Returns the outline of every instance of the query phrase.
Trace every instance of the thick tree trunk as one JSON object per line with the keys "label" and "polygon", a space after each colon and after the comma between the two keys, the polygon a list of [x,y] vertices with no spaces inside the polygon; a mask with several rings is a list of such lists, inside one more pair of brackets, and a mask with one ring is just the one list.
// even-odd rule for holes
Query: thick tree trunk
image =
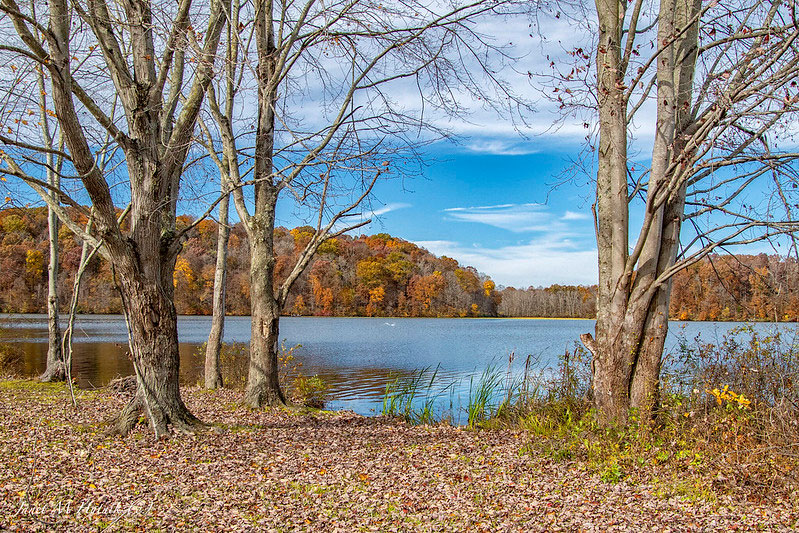
{"label": "thick tree trunk", "polygon": [[62,381],[67,377],[61,343],[61,331],[59,322],[58,281],[59,270],[58,265],[59,258],[58,247],[58,221],[54,209],[48,209],[48,223],[50,255],[48,269],[48,298],[47,302],[48,322],[48,343],[47,366],[45,371],[40,377],[40,381]]}
{"label": "thick tree trunk", "polygon": [[597,186],[597,236],[599,263],[598,305],[595,342],[586,343],[594,354],[593,386],[595,402],[602,423],[609,425],[626,423],[630,408],[636,408],[643,417],[650,417],[656,405],[663,348],[668,328],[668,312],[671,284],[661,276],[675,264],[685,197],[684,186],[677,191],[666,190],[678,171],[673,163],[684,148],[679,133],[690,119],[691,95],[698,30],[697,24],[684,28],[702,6],[695,0],[690,4],[664,0],[660,3],[657,44],[666,48],[657,54],[657,119],[644,222],[637,241],[631,247],[628,232],[628,199],[626,141],[627,127],[626,104],[620,96],[625,87],[622,63],[619,59],[620,22],[625,20],[618,3],[611,0],[596,0],[600,37],[597,66],[600,134]]}
{"label": "thick tree trunk", "polygon": [[630,406],[629,387],[633,356],[637,346],[639,337],[638,332],[631,330],[623,317],[618,320],[611,320],[615,317],[606,317],[605,321],[597,320],[596,329],[597,334],[593,365],[593,395],[601,423],[608,425],[624,424],[626,421]]}
{"label": "thick tree trunk", "polygon": [[[254,215],[247,218],[246,225],[250,245],[251,263],[250,270],[251,328],[250,358],[245,403],[254,408],[285,403],[285,397],[280,387],[277,355],[281,304],[274,288],[274,231],[276,207],[279,189],[275,182],[273,161],[275,137],[275,103],[277,99],[277,84],[273,79],[277,59],[273,23],[273,6],[271,2],[256,1],[255,6],[257,13],[254,30],[259,63],[257,68],[258,88],[258,122],[256,135],[254,173],[257,181],[254,187]],[[240,214],[246,213],[242,195],[235,196]]]}
{"label": "thick tree trunk", "polygon": [[[664,346],[668,330],[668,318],[671,294],[672,280],[669,279],[657,289],[644,328],[644,343],[639,354],[631,385],[631,405],[638,410],[642,418],[652,418],[659,402],[659,393],[660,373]],[[679,248],[679,238],[685,201],[685,187],[679,190],[676,200],[667,204],[663,209],[665,226],[661,235],[661,246],[659,252],[657,274],[661,274],[675,264]]]}
{"label": "thick tree trunk", "polygon": [[191,432],[201,425],[200,421],[188,411],[180,395],[179,382],[179,359],[176,310],[172,301],[170,288],[165,289],[157,282],[142,279],[136,275],[123,279],[121,285],[130,334],[131,356],[139,385],[136,395],[123,410],[116,421],[114,430],[122,434],[128,432],[138,421],[140,414],[146,414],[157,437],[168,434],[170,427],[180,432]]}
{"label": "thick tree trunk", "polygon": [[625,381],[629,373],[630,354],[629,347],[631,341],[622,326],[629,280],[624,279],[628,250],[627,146],[626,104],[623,90],[624,74],[621,70],[621,52],[620,9],[619,2],[612,0],[597,0],[596,4],[600,34],[600,40],[597,56],[599,120],[600,126],[596,213],[599,275],[596,332],[596,350],[594,354],[593,373],[594,400],[602,421],[606,423],[622,422],[625,418],[629,403]]}
{"label": "thick tree trunk", "polygon": [[630,384],[630,407],[637,410],[639,417],[642,421],[650,420],[653,416],[659,401],[659,385],[662,355],[668,330],[668,315],[669,289],[664,287],[658,291],[643,326],[642,341],[637,352]]}
{"label": "thick tree trunk", "polygon": [[246,390],[245,403],[254,408],[285,404],[286,400],[280,386],[278,360],[280,307],[275,294],[273,283],[274,260],[273,239],[274,211],[267,210],[263,215],[253,217],[252,222],[258,226],[250,235],[251,266],[250,271],[251,293],[251,336],[249,369]]}
{"label": "thick tree trunk", "polygon": [[[646,209],[647,215],[639,239],[643,239],[642,249],[626,306],[626,322],[624,326],[634,343],[630,346],[629,370],[626,375],[625,389],[629,399],[628,408],[642,408],[650,412],[656,401],[656,389],[665,334],[661,334],[660,329],[666,329],[668,321],[668,294],[664,293],[665,287],[654,289],[654,284],[662,268],[661,261],[665,215],[665,207],[654,205],[654,198],[666,182],[676,124],[676,117],[674,73],[674,47],[668,46],[658,56],[657,81],[657,113]],[[674,1],[662,0],[660,6],[658,29],[658,43],[667,43],[674,35]],[[665,314],[662,306],[665,301],[666,305]]]}
{"label": "thick tree trunk", "polygon": [[[637,410],[641,420],[651,420],[659,402],[660,374],[664,347],[668,329],[668,316],[672,284],[671,280],[657,280],[675,264],[679,249],[679,240],[685,203],[686,189],[684,185],[673,192],[663,204],[656,208],[639,263],[634,294],[654,291],[646,314],[638,317],[636,328],[641,331],[641,343],[635,355],[630,387],[631,407]],[[654,197],[662,196],[662,192],[680,170],[673,165],[675,158],[685,151],[685,142],[682,133],[690,121],[690,115],[698,33],[698,23],[683,30],[701,8],[701,2],[694,0],[689,3],[664,0],[660,4],[658,42],[667,43],[680,31],[683,35],[659,55],[657,69],[658,86],[657,101],[657,123],[649,185],[650,202]]]}
{"label": "thick tree trunk", "polygon": [[219,226],[217,239],[217,252],[214,285],[212,320],[211,329],[206,348],[204,381],[206,389],[215,389],[223,386],[223,380],[220,367],[220,353],[224,331],[225,313],[225,307],[228,239],[230,231],[228,223],[229,196],[225,196],[219,204]]}

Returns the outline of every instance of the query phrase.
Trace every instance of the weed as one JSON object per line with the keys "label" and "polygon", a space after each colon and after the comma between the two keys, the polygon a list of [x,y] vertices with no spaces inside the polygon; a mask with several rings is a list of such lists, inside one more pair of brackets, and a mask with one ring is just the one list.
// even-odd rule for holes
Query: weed
{"label": "weed", "polygon": [[[326,400],[326,393],[329,387],[320,376],[307,376],[301,371],[302,363],[297,360],[295,354],[301,345],[286,347],[285,340],[281,344],[278,356],[279,380],[290,400],[295,403],[318,409],[323,408]],[[220,354],[220,365],[225,387],[240,390],[245,389],[249,367],[249,346],[244,343],[222,343]],[[202,360],[205,358],[206,344],[204,343],[195,351],[194,356]],[[198,384],[202,385],[202,377]]]}
{"label": "weed", "polygon": [[513,392],[510,385],[505,395],[506,399],[495,410],[493,404],[500,391],[503,379],[502,373],[494,366],[489,366],[481,375],[475,387],[474,376],[470,377],[469,398],[468,404],[466,409],[468,416],[468,427],[474,427],[478,424],[487,420],[497,411],[501,410],[503,406],[507,407],[510,403]]}
{"label": "weed", "polygon": [[387,384],[383,400],[382,411],[383,415],[400,417],[411,423],[422,424],[430,424],[437,421],[434,408],[437,400],[445,395],[452,388],[453,382],[442,387],[438,381],[439,366],[432,370],[428,367],[411,373],[405,376],[397,376]]}
{"label": "weed", "polygon": [[22,367],[23,354],[20,348],[16,345],[4,343],[0,343],[0,375],[5,376],[18,376]]}

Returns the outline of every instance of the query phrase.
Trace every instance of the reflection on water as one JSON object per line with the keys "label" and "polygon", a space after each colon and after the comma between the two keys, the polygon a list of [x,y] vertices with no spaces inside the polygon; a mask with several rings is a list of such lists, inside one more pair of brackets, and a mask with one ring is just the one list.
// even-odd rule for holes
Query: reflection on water
{"label": "reflection on water", "polygon": [[[453,383],[454,394],[468,397],[469,376],[480,373],[492,364],[504,370],[510,352],[517,354],[513,370],[520,373],[526,355],[532,354],[540,365],[555,365],[558,355],[573,347],[580,334],[594,329],[593,320],[438,319],[287,317],[281,320],[281,336],[287,347],[302,344],[294,353],[305,375],[318,375],[330,385],[331,408],[347,408],[363,414],[379,412],[386,385],[399,375],[408,375],[416,369],[438,367],[440,383]],[[79,317],[76,325],[73,361],[73,375],[82,389],[103,386],[115,377],[133,374],[133,367],[127,355],[127,333],[122,316],[85,315]],[[38,375],[45,369],[47,333],[46,315],[4,315],[0,314],[0,342],[12,344],[24,353],[18,370],[29,377]],[[184,384],[197,384],[201,379],[203,360],[197,349],[206,339],[210,326],[210,317],[179,317],[181,376]],[[674,346],[678,332],[690,340],[700,333],[705,340],[717,338],[736,324],[728,323],[672,323],[669,343]],[[224,342],[249,342],[250,317],[229,317],[226,322]],[[758,328],[771,327],[767,324],[757,324]]]}

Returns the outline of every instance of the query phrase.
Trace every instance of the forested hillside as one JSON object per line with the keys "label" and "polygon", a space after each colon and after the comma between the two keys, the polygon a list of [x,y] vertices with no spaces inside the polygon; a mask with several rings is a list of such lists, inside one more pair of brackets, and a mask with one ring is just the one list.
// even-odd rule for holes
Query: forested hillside
{"label": "forested hillside", "polygon": [[670,315],[673,319],[722,321],[733,320],[799,321],[799,265],[795,258],[784,259],[776,255],[759,254],[759,255],[713,256],[708,260],[702,261],[689,267],[674,278]]}
{"label": "forested hillside", "polygon": [[[437,257],[414,244],[386,234],[355,237],[343,236],[327,241],[293,289],[288,306],[292,314],[326,316],[520,316],[574,318],[594,318],[596,311],[596,287],[556,285],[521,289],[510,287],[497,290],[492,279],[448,257]],[[675,320],[799,320],[799,265],[795,260],[764,254],[753,256],[711,256],[675,276],[670,315]],[[46,209],[42,208],[0,210],[0,311],[5,312],[44,312],[47,283]],[[179,258],[174,276],[176,306],[180,314],[210,314],[213,283],[217,223],[208,220],[200,222],[190,235]],[[244,231],[237,225],[232,227],[228,260],[227,307],[229,314],[242,315],[249,313],[249,252]],[[94,313],[119,313],[122,307],[109,266],[96,258],[89,268],[81,294],[80,311]],[[280,281],[312,233],[309,227],[291,229],[279,228],[275,232],[278,255],[276,273]],[[61,227],[61,306],[68,305],[73,278],[80,258],[81,244],[67,228]],[[194,220],[187,216],[179,217],[179,224],[188,225]]]}
{"label": "forested hillside", "polygon": [[[500,297],[491,279],[448,257],[438,258],[418,246],[386,234],[356,237],[342,236],[323,243],[317,256],[294,286],[286,308],[298,315],[496,316]],[[44,312],[47,286],[47,229],[45,208],[0,210],[0,309],[4,312]],[[215,221],[204,220],[191,232],[178,259],[174,276],[176,308],[180,314],[211,314],[217,229]],[[249,251],[244,230],[237,225],[232,227],[229,246],[227,288],[227,309],[229,314],[242,315],[249,313]],[[121,313],[121,301],[114,287],[113,273],[105,261],[96,258],[89,267],[81,293],[80,311],[94,313]],[[313,233],[310,227],[290,229],[280,228],[275,230],[276,248],[279,252],[275,270],[278,282],[288,275],[288,270]],[[69,304],[73,277],[80,261],[81,243],[63,226],[60,231],[61,252],[60,299],[63,308]],[[194,221],[191,217],[181,216],[177,222],[184,227]]]}

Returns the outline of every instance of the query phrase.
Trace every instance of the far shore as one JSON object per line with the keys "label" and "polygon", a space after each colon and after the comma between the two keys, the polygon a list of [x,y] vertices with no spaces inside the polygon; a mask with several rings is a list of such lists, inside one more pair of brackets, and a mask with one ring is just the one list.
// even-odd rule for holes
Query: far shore
{"label": "far shore", "polygon": [[[535,316],[525,317],[499,316],[471,317],[449,316],[432,317],[420,316],[413,317],[403,316],[371,316],[373,317],[354,315],[345,316],[327,315],[282,315],[281,318],[348,319],[373,319],[377,320],[396,319],[442,319],[495,320],[561,320],[566,321],[595,320],[595,317],[557,317]],[[743,320],[695,320],[670,318],[670,322],[707,323],[777,323],[784,324],[799,323],[799,321],[779,321],[755,319]],[[17,316],[22,317],[46,317],[46,313],[18,313],[0,312],[0,318],[4,318]],[[87,313],[82,311],[78,316],[117,317],[122,317],[122,314]],[[211,317],[207,314],[195,314],[193,315],[177,315],[181,318]],[[226,318],[249,318],[249,315],[230,315]],[[66,312],[61,314],[66,317]]]}

